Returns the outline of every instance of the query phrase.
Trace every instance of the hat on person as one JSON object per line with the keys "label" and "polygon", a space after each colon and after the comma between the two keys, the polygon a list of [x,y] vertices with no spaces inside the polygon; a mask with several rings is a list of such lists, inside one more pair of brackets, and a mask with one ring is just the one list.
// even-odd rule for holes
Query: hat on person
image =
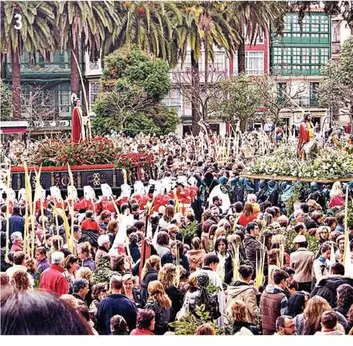
{"label": "hat on person", "polygon": [[293,243],[301,243],[306,242],[306,237],[303,235],[298,235],[294,238]]}

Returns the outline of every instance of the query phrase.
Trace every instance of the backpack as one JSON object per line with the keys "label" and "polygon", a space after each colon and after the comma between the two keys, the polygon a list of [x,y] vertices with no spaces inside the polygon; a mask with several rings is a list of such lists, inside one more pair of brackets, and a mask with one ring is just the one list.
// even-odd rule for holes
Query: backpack
{"label": "backpack", "polygon": [[202,289],[202,290],[198,296],[197,296],[195,301],[195,305],[201,306],[202,304],[205,305],[205,310],[209,312],[210,314],[211,320],[215,320],[222,316],[221,315],[219,308],[218,296],[217,293],[213,294],[208,293],[206,290]]}

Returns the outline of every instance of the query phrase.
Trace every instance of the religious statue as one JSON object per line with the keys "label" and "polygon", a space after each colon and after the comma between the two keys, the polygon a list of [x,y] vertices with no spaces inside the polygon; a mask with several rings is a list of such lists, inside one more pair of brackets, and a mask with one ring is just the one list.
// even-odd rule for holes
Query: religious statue
{"label": "religious statue", "polygon": [[84,116],[81,106],[81,102],[78,98],[76,94],[73,93],[71,99],[72,103],[74,107],[72,114],[72,141],[75,143],[79,143],[80,141],[84,141],[91,138],[91,124],[89,115]]}
{"label": "religious statue", "polygon": [[298,158],[303,159],[304,155],[304,146],[305,144],[310,142],[314,137],[314,126],[312,122],[311,121],[311,116],[309,113],[305,113],[307,114],[304,114],[304,118],[300,125],[299,132],[299,137],[298,141],[297,154]]}

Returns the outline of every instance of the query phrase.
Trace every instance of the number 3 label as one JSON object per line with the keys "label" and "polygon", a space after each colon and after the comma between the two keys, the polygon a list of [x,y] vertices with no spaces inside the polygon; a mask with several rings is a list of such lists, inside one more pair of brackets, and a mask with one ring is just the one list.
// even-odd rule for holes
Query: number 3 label
{"label": "number 3 label", "polygon": [[15,14],[14,18],[16,19],[16,25],[14,25],[14,28],[17,30],[21,30],[22,26],[22,16],[19,14]]}

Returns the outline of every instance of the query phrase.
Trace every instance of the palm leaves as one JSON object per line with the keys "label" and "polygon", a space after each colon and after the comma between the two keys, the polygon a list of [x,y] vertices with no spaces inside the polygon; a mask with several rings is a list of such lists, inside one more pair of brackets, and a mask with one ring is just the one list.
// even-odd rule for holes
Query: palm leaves
{"label": "palm leaves", "polygon": [[267,32],[272,24],[278,33],[282,30],[286,6],[285,2],[265,1],[237,1],[231,3],[229,6],[229,13],[228,20],[231,26],[237,29],[241,39],[239,42],[238,63],[239,73],[245,72],[245,38],[249,38],[251,45],[255,42],[260,32]]}
{"label": "palm leaves", "polygon": [[[45,56],[45,51],[53,47],[54,43],[53,37],[50,35],[53,28],[54,20],[53,8],[51,2],[26,2],[22,1],[16,2],[9,2],[1,2],[1,17],[4,19],[1,23],[1,35],[0,48],[1,52],[20,51],[25,50],[27,53],[32,53],[39,50]],[[15,23],[14,18],[15,14],[21,14],[22,29],[17,30],[13,27]]]}
{"label": "palm leaves", "polygon": [[61,48],[77,50],[82,38],[85,46],[88,50],[91,58],[95,58],[100,55],[100,51],[106,39],[113,31],[115,26],[120,24],[120,20],[114,6],[114,1],[63,1],[57,2],[57,12],[56,25],[59,30],[60,35],[60,39],[59,43]]}
{"label": "palm leaves", "polygon": [[[12,92],[13,114],[14,118],[20,118],[21,113],[20,78],[20,58],[23,50],[31,54],[39,50],[45,58],[47,50],[52,50],[54,46],[54,37],[51,33],[53,29],[54,25],[53,3],[49,2],[26,2],[22,1],[14,2],[0,2],[0,14],[3,19],[1,22],[0,41],[0,53],[11,55],[12,69]],[[14,28],[15,23],[14,18],[15,14],[20,14],[22,27],[20,30]]]}
{"label": "palm leaves", "polygon": [[171,2],[116,2],[116,10],[119,14],[121,21],[111,40],[109,40],[107,45],[106,50],[111,51],[114,49],[119,48],[125,45],[130,46],[135,45],[140,49],[148,52],[159,58],[169,61],[172,65],[176,63],[175,54],[174,55],[171,43],[176,25],[181,21],[181,15],[176,5]]}

